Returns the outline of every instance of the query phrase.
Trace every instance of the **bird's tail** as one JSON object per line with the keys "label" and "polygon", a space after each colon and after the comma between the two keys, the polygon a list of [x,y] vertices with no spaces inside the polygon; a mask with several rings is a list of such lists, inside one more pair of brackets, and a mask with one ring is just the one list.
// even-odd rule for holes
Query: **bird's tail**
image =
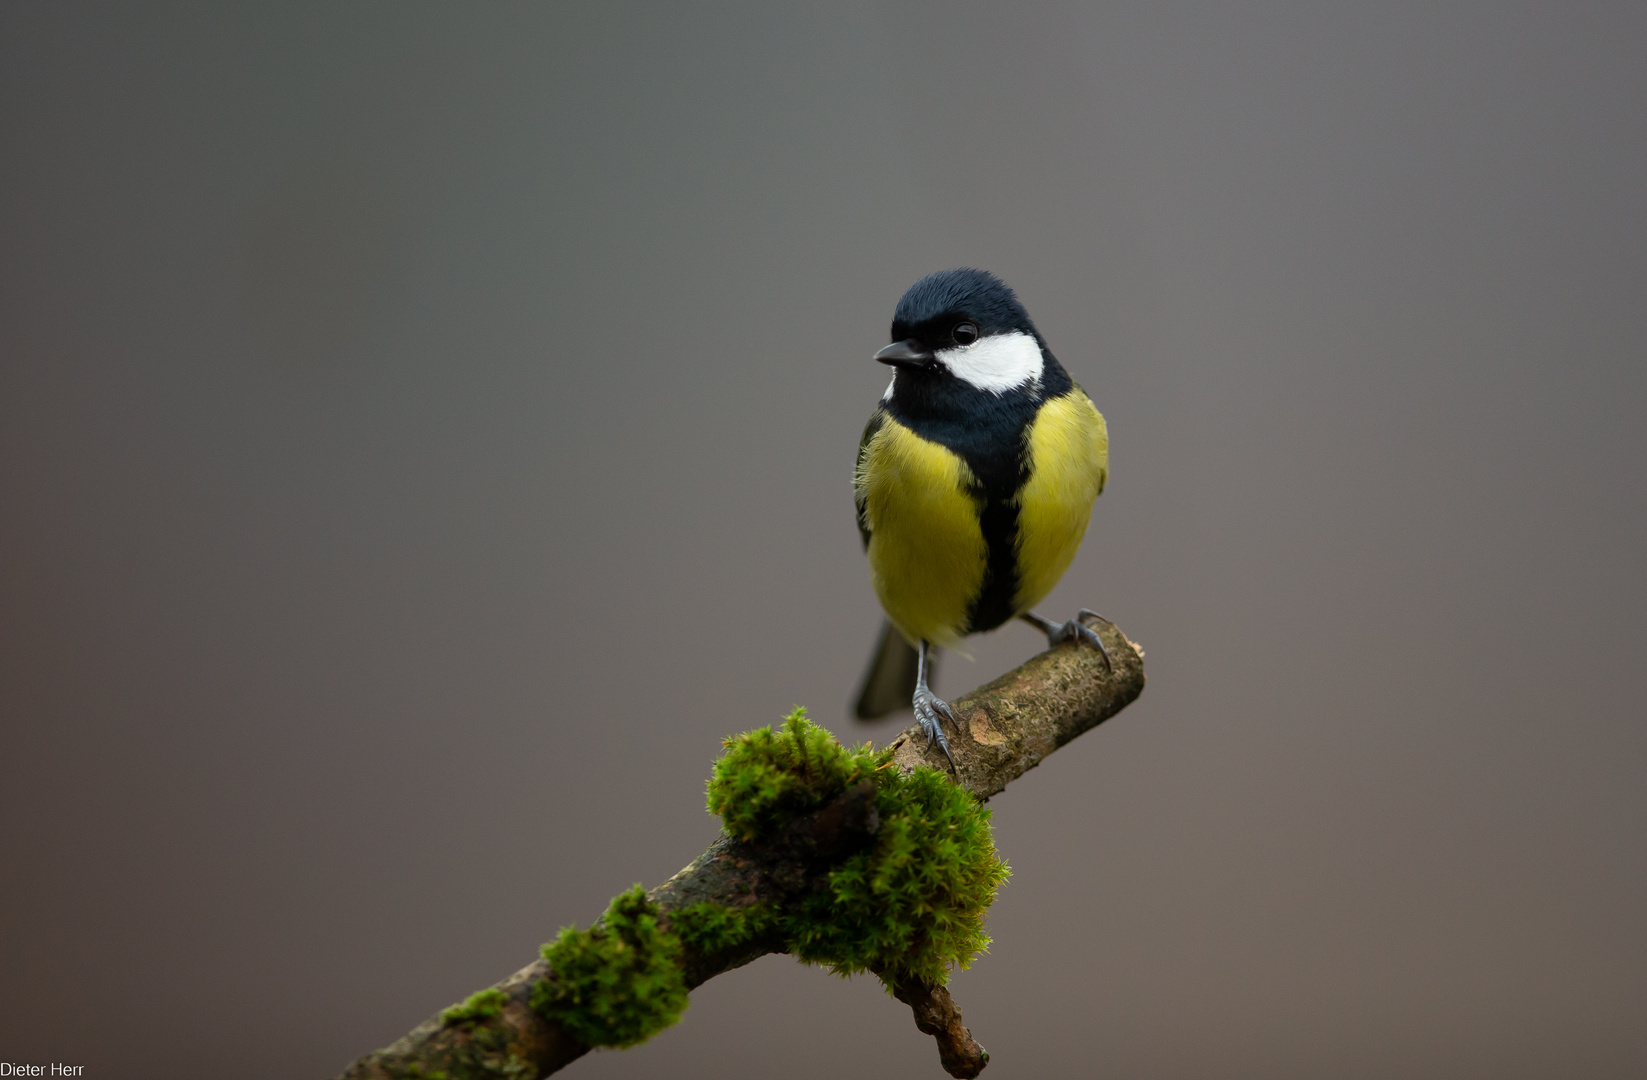
{"label": "bird's tail", "polygon": [[[885,622],[857,695],[854,713],[858,720],[874,720],[902,709],[910,709],[917,683],[918,657],[916,650],[889,622]],[[931,683],[935,665],[935,649],[929,652],[928,678]]]}

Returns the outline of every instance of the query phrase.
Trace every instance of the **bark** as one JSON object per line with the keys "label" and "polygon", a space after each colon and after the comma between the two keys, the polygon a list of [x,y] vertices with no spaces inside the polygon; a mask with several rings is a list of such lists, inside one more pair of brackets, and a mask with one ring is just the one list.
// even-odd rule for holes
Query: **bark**
{"label": "bark", "polygon": [[[961,731],[949,734],[957,782],[982,800],[996,794],[1059,747],[1117,713],[1141,694],[1144,684],[1143,653],[1112,625],[1095,626],[1108,647],[1110,665],[1096,650],[1069,642],[1043,653],[991,683],[952,702]],[[690,865],[648,893],[664,918],[686,906],[706,900],[733,907],[757,903],[781,905],[821,885],[830,864],[869,840],[879,827],[872,792],[859,787],[792,825],[778,840],[762,845],[742,843],[723,834]],[[337,1080],[398,1080],[444,1072],[450,1077],[543,1077],[558,1070],[590,1050],[528,1007],[532,985],[555,974],[539,959],[496,985],[508,998],[500,1014],[474,1023],[448,1025],[435,1015],[390,1046],[357,1059]],[[952,998],[943,986],[900,986],[895,995],[911,1007],[918,1029],[937,1039],[941,1064],[952,1077],[976,1077],[989,1056],[971,1037]],[[713,954],[687,948],[682,965],[689,988],[785,946],[775,936]],[[905,771],[922,764],[947,770],[944,755],[912,726],[893,740],[894,762]]]}
{"label": "bark", "polygon": [[909,986],[898,986],[892,991],[898,999],[911,1007],[918,1030],[935,1038],[938,1047],[941,1065],[950,1076],[963,1080],[971,1080],[980,1074],[989,1061],[989,1053],[972,1038],[970,1031],[964,1026],[959,1010],[945,986],[920,984]]}

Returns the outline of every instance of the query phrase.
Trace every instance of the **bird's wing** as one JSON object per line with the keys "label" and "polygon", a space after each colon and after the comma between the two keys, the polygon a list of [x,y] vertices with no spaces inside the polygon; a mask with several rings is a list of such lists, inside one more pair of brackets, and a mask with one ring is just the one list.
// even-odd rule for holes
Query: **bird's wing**
{"label": "bird's wing", "polygon": [[867,423],[861,438],[857,456],[854,477],[854,497],[858,526],[863,546],[867,550],[871,534],[867,516],[867,498],[865,490],[865,459],[871,439],[881,427],[886,414],[882,408],[877,407]]}

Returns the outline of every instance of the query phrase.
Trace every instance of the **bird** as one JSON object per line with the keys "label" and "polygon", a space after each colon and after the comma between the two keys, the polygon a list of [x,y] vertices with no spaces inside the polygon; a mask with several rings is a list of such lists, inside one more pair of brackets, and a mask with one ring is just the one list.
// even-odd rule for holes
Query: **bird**
{"label": "bird", "polygon": [[886,618],[857,695],[854,714],[865,721],[911,707],[930,746],[940,746],[952,771],[956,768],[942,722],[960,731],[954,710],[930,689],[937,651],[1017,618],[1046,634],[1049,648],[1070,640],[1097,648],[1109,664],[1108,651],[1087,620],[1110,621],[1086,608],[1060,624],[1031,611],[1059,582],[1083,540],[1095,502],[1108,478],[1108,433],[1105,418],[1057,360],[1012,289],[997,276],[979,269],[959,268],[926,275],[909,287],[895,306],[889,344],[872,358],[893,368],[892,380],[862,431],[853,482],[857,520],[874,587]]}

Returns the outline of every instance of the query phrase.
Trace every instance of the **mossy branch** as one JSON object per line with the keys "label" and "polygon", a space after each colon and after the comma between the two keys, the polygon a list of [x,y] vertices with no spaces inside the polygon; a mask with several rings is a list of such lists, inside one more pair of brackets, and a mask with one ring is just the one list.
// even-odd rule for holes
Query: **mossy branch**
{"label": "mossy branch", "polygon": [[[815,783],[822,803],[739,776],[738,805],[746,810],[734,837],[724,833],[688,867],[644,895],[638,888],[617,898],[603,920],[586,932],[569,929],[543,951],[566,967],[597,962],[624,975],[634,992],[595,1011],[570,1012],[567,1002],[591,986],[539,959],[487,990],[429,1019],[392,1045],[358,1059],[337,1080],[468,1080],[481,1077],[527,1080],[555,1072],[590,1050],[589,1038],[611,1045],[631,1045],[678,1016],[688,990],[770,952],[792,951],[844,971],[873,969],[913,1012],[918,1028],[937,1039],[941,1064],[953,1077],[977,1077],[989,1056],[973,1041],[930,958],[911,967],[883,963],[883,954],[842,955],[839,942],[796,942],[791,911],[802,911],[842,885],[840,870],[887,840],[879,837],[888,788],[883,766],[911,775],[919,767],[946,769],[943,757],[912,725],[878,753],[835,750],[823,761],[809,736],[786,750],[796,758],[789,773]],[[1102,626],[1113,667],[1092,649],[1066,643],[952,703],[962,731],[950,740],[959,788],[983,801],[1060,747],[1120,711],[1144,690],[1143,654],[1113,626]],[[941,791],[923,789],[920,799],[941,798]]]}

